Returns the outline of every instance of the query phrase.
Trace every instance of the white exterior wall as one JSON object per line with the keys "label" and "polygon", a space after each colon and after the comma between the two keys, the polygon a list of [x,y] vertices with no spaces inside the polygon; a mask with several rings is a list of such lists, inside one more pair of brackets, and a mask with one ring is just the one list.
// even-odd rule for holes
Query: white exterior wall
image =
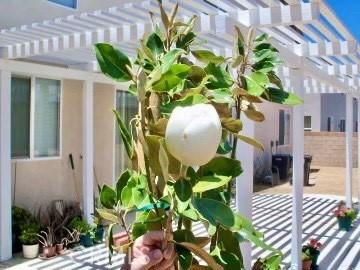
{"label": "white exterior wall", "polygon": [[319,93],[312,93],[310,94],[305,94],[304,101],[304,115],[307,116],[311,116],[311,126],[312,130],[311,131],[317,132],[321,131],[321,94]]}

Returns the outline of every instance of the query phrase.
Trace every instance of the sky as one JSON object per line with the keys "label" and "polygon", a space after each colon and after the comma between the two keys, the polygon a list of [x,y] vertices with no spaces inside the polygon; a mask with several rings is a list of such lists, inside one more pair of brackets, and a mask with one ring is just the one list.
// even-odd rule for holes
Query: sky
{"label": "sky", "polygon": [[359,42],[360,42],[360,0],[325,0],[328,4],[334,11],[338,17],[350,31]]}

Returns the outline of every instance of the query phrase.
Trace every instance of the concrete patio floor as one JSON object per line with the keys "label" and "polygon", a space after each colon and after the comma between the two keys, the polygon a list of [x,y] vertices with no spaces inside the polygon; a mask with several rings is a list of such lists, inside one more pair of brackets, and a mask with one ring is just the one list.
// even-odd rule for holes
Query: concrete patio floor
{"label": "concrete patio floor", "polygon": [[[352,269],[360,270],[360,231],[359,220],[356,221],[352,230],[348,232],[338,231],[337,222],[331,213],[339,200],[330,196],[305,196],[304,200],[303,227],[303,243],[307,242],[309,238],[317,238],[323,243],[324,247],[319,258],[319,270],[348,270]],[[292,211],[291,207],[292,197],[289,195],[258,194],[253,196],[253,221],[258,230],[264,233],[268,243],[281,250],[284,255],[283,265],[283,269],[289,269],[290,262],[291,232],[291,223]],[[39,259],[20,261],[15,259],[0,265],[0,269],[21,270],[31,269],[34,270],[51,270],[60,269],[64,270],[85,269],[119,269],[123,261],[123,255],[117,255],[113,257],[113,264],[109,266],[108,261],[107,249],[102,245],[72,252],[64,256],[60,256],[51,260],[43,261]],[[264,256],[268,253],[258,248],[253,247],[253,258],[255,259],[260,256]],[[202,225],[195,225],[193,230],[196,235],[204,235],[206,232]],[[15,263],[21,263],[14,266],[10,266]]]}
{"label": "concrete patio floor", "polygon": [[[311,166],[310,181],[310,186],[304,186],[304,194],[313,194],[334,195],[338,196],[343,197],[345,193],[345,176],[346,172],[344,167],[327,167]],[[259,184],[255,184],[254,192],[258,194],[291,194],[292,190],[292,186],[290,185],[289,181],[282,181],[280,184],[272,187],[268,185]],[[358,197],[358,171],[356,167],[353,171],[353,197],[356,201]]]}

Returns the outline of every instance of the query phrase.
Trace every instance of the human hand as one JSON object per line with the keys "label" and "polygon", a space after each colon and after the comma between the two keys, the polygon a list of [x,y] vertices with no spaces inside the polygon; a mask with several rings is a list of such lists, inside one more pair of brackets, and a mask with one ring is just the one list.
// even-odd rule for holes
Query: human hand
{"label": "human hand", "polygon": [[140,237],[136,239],[132,248],[132,261],[130,265],[130,270],[148,270],[152,269],[161,270],[174,270],[174,263],[176,256],[174,246],[172,243],[168,243],[165,249],[162,251],[162,246],[165,236],[163,231],[151,231]]}

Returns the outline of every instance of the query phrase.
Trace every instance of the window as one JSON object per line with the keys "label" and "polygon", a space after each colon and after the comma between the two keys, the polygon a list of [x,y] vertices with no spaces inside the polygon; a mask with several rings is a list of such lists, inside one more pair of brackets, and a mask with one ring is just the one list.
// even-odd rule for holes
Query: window
{"label": "window", "polygon": [[11,153],[12,157],[19,158],[25,158],[30,156],[30,113],[31,79],[29,78],[13,77],[11,80]]}
{"label": "window", "polygon": [[35,96],[34,126],[34,153],[35,157],[40,157],[59,156],[59,140],[60,118],[60,81],[56,80],[42,79],[36,79]]}
{"label": "window", "polygon": [[279,110],[279,145],[288,145],[290,142],[290,114],[285,112],[285,110]]}
{"label": "window", "polygon": [[[137,98],[131,94],[127,92],[120,90],[116,92],[116,108],[122,118],[129,129],[129,123],[135,116],[138,112],[138,107]],[[124,146],[121,139],[117,126],[116,125],[115,134],[115,176],[120,175],[121,171],[129,167],[129,162],[127,154]]]}
{"label": "window", "polygon": [[346,123],[345,119],[341,119],[340,122],[339,126],[340,130],[340,132],[345,132],[346,130]]}
{"label": "window", "polygon": [[29,78],[13,77],[11,88],[11,133],[12,143],[11,148],[12,158],[29,158],[52,157],[58,157],[60,154],[60,108],[61,82],[57,80],[44,79],[40,78],[33,79]]}
{"label": "window", "polygon": [[78,8],[77,7],[77,0],[47,0],[50,2],[63,6],[68,7],[74,9]]}
{"label": "window", "polygon": [[312,117],[310,116],[304,116],[304,130],[307,131],[311,131],[312,129]]}

